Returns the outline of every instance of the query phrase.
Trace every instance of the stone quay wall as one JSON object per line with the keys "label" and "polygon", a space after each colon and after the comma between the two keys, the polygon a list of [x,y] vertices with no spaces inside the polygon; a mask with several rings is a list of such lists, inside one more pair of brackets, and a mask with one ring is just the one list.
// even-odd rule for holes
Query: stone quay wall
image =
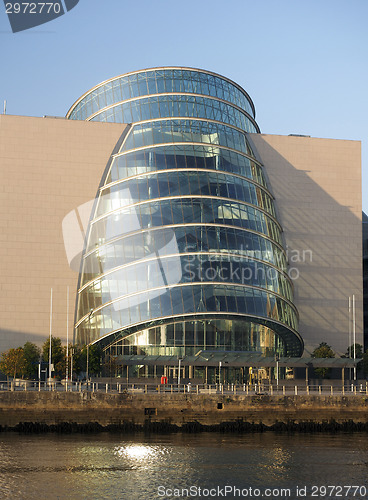
{"label": "stone quay wall", "polygon": [[339,424],[350,422],[355,424],[362,423],[368,426],[368,396],[364,395],[334,396],[330,395],[290,396],[200,394],[140,394],[132,393],[110,394],[87,392],[74,393],[70,392],[27,392],[0,392],[0,428],[13,428],[21,423],[28,422],[48,425],[97,423],[102,426],[147,426],[147,424],[172,425],[182,428],[192,423],[203,426],[216,426],[234,422],[245,422],[270,426],[281,423],[288,424],[293,423],[298,424],[307,422],[311,424],[321,424],[332,421]]}

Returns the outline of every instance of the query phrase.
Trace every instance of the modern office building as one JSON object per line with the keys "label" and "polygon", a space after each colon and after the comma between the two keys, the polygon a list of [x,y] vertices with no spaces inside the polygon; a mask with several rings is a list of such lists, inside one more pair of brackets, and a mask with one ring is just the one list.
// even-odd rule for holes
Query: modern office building
{"label": "modern office building", "polygon": [[[349,329],[348,298],[355,294],[357,343],[363,341],[361,166],[359,142],[261,134],[255,119],[254,105],[247,93],[233,81],[211,72],[188,68],[156,68],[123,75],[99,84],[76,101],[67,114],[67,119],[0,116],[0,151],[3,179],[3,226],[1,253],[3,283],[0,301],[2,317],[0,349],[20,345],[27,340],[43,341],[49,333],[50,288],[54,292],[52,333],[64,339],[74,331],[77,343],[99,343],[107,354],[120,357],[153,358],[196,356],[212,357],[215,353],[252,354],[260,357],[293,356],[307,355],[324,340],[340,355],[347,350]],[[144,374],[156,374],[160,361],[143,366]],[[66,308],[69,286],[69,304],[76,304],[74,325],[72,307]]]}
{"label": "modern office building", "polygon": [[162,68],[123,75],[94,88],[75,103],[67,115],[69,119],[129,123],[103,175],[89,226],[79,284],[76,323],[76,338],[79,343],[100,342],[115,354],[180,356],[194,355],[200,351],[235,351],[298,356],[303,353],[303,344],[298,331],[298,314],[293,302],[292,282],[287,273],[286,254],[272,196],[260,163],[255,156],[245,134],[260,132],[254,118],[254,106],[246,92],[228,79],[201,70]]}
{"label": "modern office building", "polygon": [[363,224],[363,300],[364,322],[364,351],[368,350],[368,216],[363,212],[362,216]]}

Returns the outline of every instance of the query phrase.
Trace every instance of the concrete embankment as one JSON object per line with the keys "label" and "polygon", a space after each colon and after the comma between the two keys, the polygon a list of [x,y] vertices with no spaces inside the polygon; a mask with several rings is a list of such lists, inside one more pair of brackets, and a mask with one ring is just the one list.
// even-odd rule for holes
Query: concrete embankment
{"label": "concrete embankment", "polygon": [[112,394],[83,392],[79,393],[63,392],[1,392],[0,397],[0,425],[2,430],[14,428],[28,430],[24,423],[34,423],[38,429],[56,426],[55,430],[69,429],[72,424],[76,427],[83,426],[87,429],[89,424],[96,423],[97,426],[137,430],[147,428],[159,430],[206,430],[263,430],[267,428],[305,430],[353,429],[368,430],[368,395],[332,396],[290,396],[195,394]]}

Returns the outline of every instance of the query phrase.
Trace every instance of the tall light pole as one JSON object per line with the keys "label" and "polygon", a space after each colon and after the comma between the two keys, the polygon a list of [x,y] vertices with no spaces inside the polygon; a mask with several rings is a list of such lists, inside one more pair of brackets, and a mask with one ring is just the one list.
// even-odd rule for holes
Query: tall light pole
{"label": "tall light pole", "polygon": [[355,364],[356,356],[356,327],[355,308],[355,296],[354,293],[352,297],[353,323],[353,348],[354,368],[354,380],[356,380],[356,362]]}
{"label": "tall light pole", "polygon": [[69,300],[69,286],[67,286],[67,297],[66,316],[66,329],[67,337],[66,356],[66,390],[68,385],[69,371],[69,335],[68,320]]}
{"label": "tall light pole", "polygon": [[[86,373],[86,379],[88,385],[89,375],[89,338],[87,341],[87,356]],[[89,329],[91,332],[91,317],[93,313],[93,309],[90,309],[89,318]]]}
{"label": "tall light pole", "polygon": [[179,356],[178,363],[178,386],[180,386],[181,370],[181,362],[182,360]]}
{"label": "tall light pole", "polygon": [[49,351],[49,378],[51,383],[51,376],[52,364],[51,360],[52,352],[52,345],[51,347],[52,341],[52,315],[53,295],[53,289],[51,288],[50,307],[50,332]]}
{"label": "tall light pole", "polygon": [[86,379],[88,385],[89,375],[89,344],[87,344],[87,356],[86,373]]}
{"label": "tall light pole", "polygon": [[[349,340],[348,345],[349,356],[350,360],[352,356],[351,347],[352,346],[351,339],[351,298],[349,295],[348,308],[348,323],[349,329],[348,327],[349,335]],[[350,365],[349,372],[349,378],[351,381],[351,367]]]}

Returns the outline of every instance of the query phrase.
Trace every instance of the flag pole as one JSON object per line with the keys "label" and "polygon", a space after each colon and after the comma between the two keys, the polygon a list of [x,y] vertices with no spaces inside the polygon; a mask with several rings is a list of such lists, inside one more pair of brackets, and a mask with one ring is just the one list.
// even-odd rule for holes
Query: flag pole
{"label": "flag pole", "polygon": [[52,362],[51,364],[52,349],[51,345],[52,339],[52,316],[53,296],[53,290],[51,287],[50,306],[50,334],[49,353],[49,378],[51,383],[51,370]]}

